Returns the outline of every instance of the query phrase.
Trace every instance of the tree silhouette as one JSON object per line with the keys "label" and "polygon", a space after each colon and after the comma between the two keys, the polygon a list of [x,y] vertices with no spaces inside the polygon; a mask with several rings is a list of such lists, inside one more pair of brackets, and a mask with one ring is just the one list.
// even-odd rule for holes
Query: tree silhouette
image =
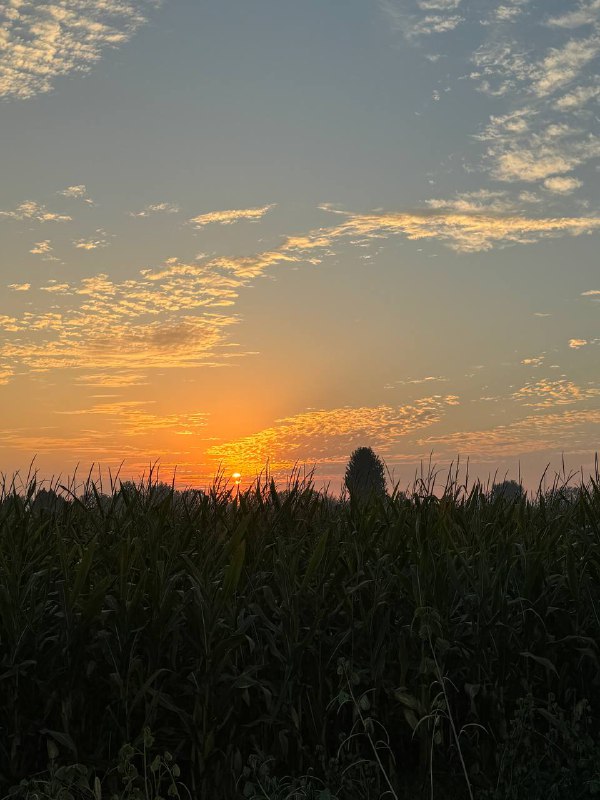
{"label": "tree silhouette", "polygon": [[489,499],[493,502],[499,498],[511,502],[522,498],[524,490],[521,484],[514,480],[506,480],[498,484],[493,484]]}
{"label": "tree silhouette", "polygon": [[378,496],[384,496],[386,492],[386,483],[383,462],[370,447],[359,447],[352,453],[345,472],[345,484],[349,492],[351,499],[362,502]]}

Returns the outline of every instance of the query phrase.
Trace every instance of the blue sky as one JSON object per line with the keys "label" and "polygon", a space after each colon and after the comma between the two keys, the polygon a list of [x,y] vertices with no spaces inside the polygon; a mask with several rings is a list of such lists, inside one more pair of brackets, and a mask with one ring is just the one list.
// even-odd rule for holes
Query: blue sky
{"label": "blue sky", "polygon": [[2,471],[23,468],[35,453],[42,474],[64,473],[96,463],[135,475],[156,459],[184,483],[203,484],[219,466],[251,478],[267,461],[281,475],[295,463],[316,464],[318,477],[337,486],[352,448],[372,444],[401,482],[432,452],[441,465],[461,455],[478,475],[522,471],[531,485],[547,464],[591,467],[597,446],[600,417],[598,236],[600,232],[599,107],[600,2],[401,0],[330,2],[143,0],[9,0],[0,5],[0,112],[2,119],[0,207],[0,397],[5,411],[0,437]]}

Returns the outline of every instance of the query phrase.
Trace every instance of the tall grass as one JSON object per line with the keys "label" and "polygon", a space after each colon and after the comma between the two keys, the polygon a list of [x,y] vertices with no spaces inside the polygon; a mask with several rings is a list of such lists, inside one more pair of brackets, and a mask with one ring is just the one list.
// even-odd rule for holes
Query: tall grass
{"label": "tall grass", "polygon": [[39,501],[35,475],[23,483],[5,479],[0,490],[0,796],[22,779],[46,771],[50,742],[55,764],[86,764],[96,794],[121,796],[116,765],[125,742],[140,750],[148,728],[159,751],[171,754],[192,797],[212,799],[259,796],[366,798],[395,797],[550,797],[552,786],[567,787],[575,798],[600,787],[600,666],[600,478],[597,474],[571,491],[559,483],[532,499],[491,499],[482,485],[462,482],[454,471],[436,497],[432,474],[421,476],[407,495],[398,490],[367,505],[329,498],[295,472],[283,492],[267,477],[238,495],[221,481],[206,493],[176,493],[151,478],[139,485],[111,485],[106,495],[92,480],[76,491],[71,484],[62,503],[50,495]]}

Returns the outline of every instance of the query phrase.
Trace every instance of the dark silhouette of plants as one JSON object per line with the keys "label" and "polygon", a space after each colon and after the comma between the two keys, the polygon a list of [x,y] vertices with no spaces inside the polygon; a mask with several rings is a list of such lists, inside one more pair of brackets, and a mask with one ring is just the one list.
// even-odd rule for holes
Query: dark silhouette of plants
{"label": "dark silhouette of plants", "polygon": [[376,497],[383,497],[386,492],[386,483],[383,462],[370,447],[359,447],[352,453],[345,472],[345,484],[352,500],[364,502]]}

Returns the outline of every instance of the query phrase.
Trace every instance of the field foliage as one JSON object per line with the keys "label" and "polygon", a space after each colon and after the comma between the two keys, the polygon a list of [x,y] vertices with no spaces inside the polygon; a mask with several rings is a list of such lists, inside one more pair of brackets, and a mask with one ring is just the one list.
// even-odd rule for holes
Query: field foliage
{"label": "field foliage", "polygon": [[332,499],[295,474],[283,490],[265,477],[240,494],[218,481],[210,492],[175,492],[151,479],[140,485],[113,485],[106,495],[91,481],[77,491],[41,494],[34,478],[22,485],[5,479],[0,501],[0,797],[95,798],[311,798],[315,800],[438,797],[519,798],[587,797],[600,792],[600,482],[597,475],[572,489],[558,484],[532,498],[507,496],[462,484],[456,472],[435,492],[432,474],[416,481],[411,491],[374,498],[369,504]]}

